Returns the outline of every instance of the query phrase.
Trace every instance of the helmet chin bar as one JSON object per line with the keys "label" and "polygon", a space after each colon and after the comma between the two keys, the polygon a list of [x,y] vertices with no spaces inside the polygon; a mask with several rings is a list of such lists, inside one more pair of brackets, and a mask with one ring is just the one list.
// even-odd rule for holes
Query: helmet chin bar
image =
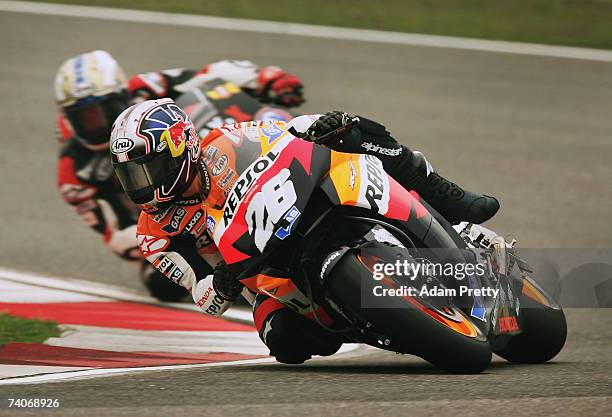
{"label": "helmet chin bar", "polygon": [[[159,188],[159,196],[163,198],[172,194],[177,184],[181,178],[185,169],[185,165],[187,164],[187,179],[189,176],[189,164],[187,159],[184,159],[180,169],[178,172],[172,185],[170,186],[168,191],[166,191],[166,187],[163,183]],[[176,196],[176,194],[173,194],[172,197]]]}

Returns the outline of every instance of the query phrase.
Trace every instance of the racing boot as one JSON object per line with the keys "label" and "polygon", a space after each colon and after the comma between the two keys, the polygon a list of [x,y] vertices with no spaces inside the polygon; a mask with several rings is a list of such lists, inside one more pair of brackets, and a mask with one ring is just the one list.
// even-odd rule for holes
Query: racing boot
{"label": "racing boot", "polygon": [[313,355],[328,356],[332,355],[340,349],[342,342],[335,334],[329,333],[312,321],[285,306],[275,299],[258,293],[254,306],[254,319],[255,325],[261,339],[270,350],[270,356],[274,356],[278,362],[289,364],[300,364],[310,359]]}
{"label": "racing boot", "polygon": [[[308,134],[315,142],[326,145],[340,152],[363,153],[375,156],[381,160],[386,171],[406,189],[415,191],[437,211],[451,223],[456,224],[465,221],[478,224],[486,221],[495,215],[500,206],[496,198],[467,191],[436,173],[422,153],[412,151],[392,137],[384,125],[362,116],[352,117],[342,111],[333,111],[324,114],[309,127]],[[327,136],[333,138],[324,140]]]}
{"label": "racing boot", "polygon": [[403,145],[403,156],[389,167],[388,171],[401,185],[410,190],[414,190],[437,211],[452,224],[457,224],[463,221],[478,224],[485,222],[494,216],[500,207],[498,200],[490,196],[471,192],[446,179],[434,171],[431,165],[422,153],[417,151],[411,151]]}

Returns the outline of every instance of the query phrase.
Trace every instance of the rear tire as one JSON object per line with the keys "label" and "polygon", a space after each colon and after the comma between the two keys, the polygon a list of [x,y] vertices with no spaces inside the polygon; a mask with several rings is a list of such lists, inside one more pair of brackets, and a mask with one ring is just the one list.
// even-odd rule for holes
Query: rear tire
{"label": "rear tire", "polygon": [[461,334],[426,314],[401,297],[390,297],[385,300],[387,308],[361,308],[361,284],[368,285],[363,291],[371,291],[376,284],[369,269],[359,261],[353,253],[347,253],[334,267],[324,286],[330,291],[335,302],[361,319],[371,323],[376,331],[389,337],[393,346],[400,352],[417,355],[441,369],[451,373],[471,374],[483,372],[489,365],[492,355],[490,344],[484,336],[470,337]]}
{"label": "rear tire", "polygon": [[565,344],[567,333],[567,326],[563,310],[547,307],[536,303],[525,297],[520,300],[526,305],[521,311],[523,323],[523,332],[511,338],[507,345],[502,349],[494,352],[511,363],[524,364],[543,363],[550,360],[558,354]]}

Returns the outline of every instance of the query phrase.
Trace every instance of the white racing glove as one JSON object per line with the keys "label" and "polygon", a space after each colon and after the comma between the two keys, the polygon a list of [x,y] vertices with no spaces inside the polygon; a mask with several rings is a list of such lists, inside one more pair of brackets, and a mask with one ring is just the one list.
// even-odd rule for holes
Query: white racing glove
{"label": "white racing glove", "polygon": [[224,262],[219,262],[215,268],[213,274],[208,275],[197,283],[192,289],[192,296],[196,304],[207,314],[213,316],[220,316],[230,307],[233,302],[240,294],[243,288],[242,284],[231,276]]}

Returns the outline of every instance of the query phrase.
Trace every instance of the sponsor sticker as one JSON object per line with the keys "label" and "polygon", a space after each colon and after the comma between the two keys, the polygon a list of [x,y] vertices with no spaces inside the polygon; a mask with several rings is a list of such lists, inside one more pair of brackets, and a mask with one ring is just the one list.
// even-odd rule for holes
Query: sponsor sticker
{"label": "sponsor sticker", "polygon": [[217,176],[224,172],[227,167],[229,160],[228,155],[224,154],[220,157],[219,157],[217,161],[216,161],[212,170],[212,174],[213,176]]}
{"label": "sponsor sticker", "polygon": [[266,125],[261,128],[261,130],[264,136],[268,138],[270,142],[272,142],[278,138],[284,131],[279,128],[279,127],[272,123],[271,123],[267,125]]}
{"label": "sponsor sticker", "polygon": [[189,221],[186,226],[185,229],[186,232],[190,232],[197,223],[201,218],[203,216],[203,212],[202,210],[198,210]]}
{"label": "sponsor sticker", "polygon": [[152,254],[160,251],[166,248],[170,242],[168,239],[162,237],[162,238],[146,235],[137,235],[138,244],[141,250],[144,257],[146,257]]}
{"label": "sponsor sticker", "polygon": [[[385,181],[385,173],[383,169],[382,164],[377,158],[369,155],[366,155],[364,159],[365,163],[367,179],[368,181],[365,190],[365,198],[371,208],[379,212],[386,212],[388,201],[388,186]],[[384,207],[384,211],[380,209]]]}
{"label": "sponsor sticker", "polygon": [[338,258],[338,257],[342,255],[342,251],[335,251],[329,255],[323,263],[322,266],[320,273],[320,278],[324,280],[327,270],[334,260]]}
{"label": "sponsor sticker", "polygon": [[363,142],[360,146],[366,150],[366,152],[377,153],[384,156],[398,156],[402,154],[403,148],[402,147],[394,148],[389,148],[383,147],[379,145],[368,142]]}
{"label": "sponsor sticker", "polygon": [[161,273],[166,277],[170,279],[178,285],[184,274],[180,268],[166,255],[162,255],[156,259],[153,263],[154,267]]}
{"label": "sponsor sticker", "polygon": [[174,205],[179,206],[192,206],[200,203],[202,199],[198,196],[193,196],[195,197],[186,198],[179,200],[173,202]]}
{"label": "sponsor sticker", "polygon": [[196,236],[200,236],[200,235],[206,228],[206,222],[204,221],[199,225],[193,234]]}
{"label": "sponsor sticker", "polygon": [[218,182],[219,187],[223,189],[226,189],[230,183],[230,182],[235,175],[235,171],[233,169],[229,169]]}
{"label": "sponsor sticker", "polygon": [[170,206],[164,209],[153,217],[153,221],[159,224],[164,219],[171,209],[172,207]]}
{"label": "sponsor sticker", "polygon": [[162,230],[169,234],[176,233],[179,229],[181,223],[186,216],[187,212],[184,208],[178,207],[171,216],[170,222],[161,228]]}
{"label": "sponsor sticker", "polygon": [[210,296],[210,295],[214,293],[214,290],[212,286],[210,286],[204,293],[202,296],[196,303],[199,307],[202,307],[206,302]]}
{"label": "sponsor sticker", "polygon": [[206,219],[206,224],[207,230],[212,234],[216,226],[216,220],[211,216],[207,214]]}
{"label": "sponsor sticker", "polygon": [[119,138],[112,142],[111,147],[111,152],[116,155],[128,152],[134,147],[134,142],[132,139],[128,138]]}
{"label": "sponsor sticker", "polygon": [[167,276],[175,283],[179,285],[180,281],[184,275],[183,271],[177,266],[171,270],[170,271]]}
{"label": "sponsor sticker", "polygon": [[167,142],[165,141],[163,141],[159,143],[156,148],[156,152],[162,152],[167,146]]}
{"label": "sponsor sticker", "polygon": [[474,305],[471,310],[470,312],[470,316],[478,319],[482,321],[485,321],[486,313],[486,308],[480,305]]}
{"label": "sponsor sticker", "polygon": [[291,206],[293,207],[284,215],[283,221],[287,223],[287,225],[278,229],[275,233],[275,236],[282,240],[291,234],[292,227],[301,213],[295,206]]}
{"label": "sponsor sticker", "polygon": [[159,260],[158,261],[156,267],[161,273],[167,276],[170,270],[171,270],[176,267],[176,264],[169,258],[165,255],[164,255],[157,259]]}
{"label": "sponsor sticker", "polygon": [[211,163],[215,158],[218,152],[218,150],[215,146],[209,145],[206,149],[204,156],[204,162],[207,164]]}
{"label": "sponsor sticker", "polygon": [[512,316],[508,316],[506,317],[499,317],[498,319],[499,331],[505,333],[518,331],[519,329],[518,321],[517,321],[516,317]]}
{"label": "sponsor sticker", "polygon": [[232,189],[228,196],[223,216],[224,224],[227,227],[233,218],[239,204],[246,193],[251,186],[272,164],[276,160],[280,153],[280,149],[272,149],[267,154],[253,162],[240,176],[234,184]]}
{"label": "sponsor sticker", "polygon": [[349,160],[350,176],[349,185],[352,191],[353,189],[354,191],[355,184],[356,182],[357,172],[353,164],[352,160]]}
{"label": "sponsor sticker", "polygon": [[185,131],[189,126],[182,120],[180,120],[175,123],[167,128],[160,136],[160,141],[165,141],[169,148],[170,152],[173,157],[177,157],[182,154],[186,146],[185,135]]}

